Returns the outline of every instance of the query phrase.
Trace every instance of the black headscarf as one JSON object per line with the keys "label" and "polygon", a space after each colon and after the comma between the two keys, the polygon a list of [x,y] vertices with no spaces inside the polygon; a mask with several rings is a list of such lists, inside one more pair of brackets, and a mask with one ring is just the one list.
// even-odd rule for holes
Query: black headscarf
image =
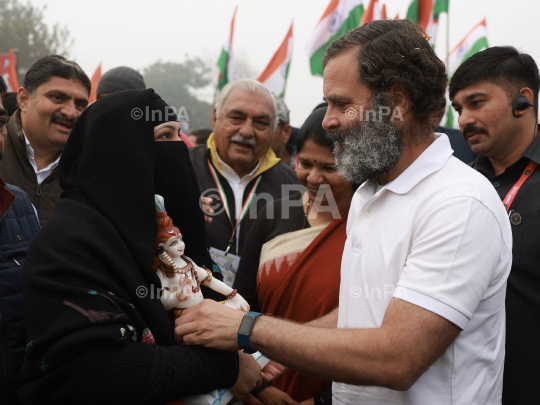
{"label": "black headscarf", "polygon": [[[180,229],[186,242],[186,253],[201,265],[212,266],[206,253],[204,219],[199,203],[199,190],[186,145],[182,142],[154,142],[154,127],[175,118],[171,108],[151,89],[142,91],[133,90],[114,93],[103,98],[93,104],[81,115],[70,136],[62,155],[59,167],[60,186],[65,190],[79,190],[116,228],[141,269],[151,269],[157,232],[154,198],[154,194],[163,195],[169,215]],[[64,196],[74,195],[68,192]]]}

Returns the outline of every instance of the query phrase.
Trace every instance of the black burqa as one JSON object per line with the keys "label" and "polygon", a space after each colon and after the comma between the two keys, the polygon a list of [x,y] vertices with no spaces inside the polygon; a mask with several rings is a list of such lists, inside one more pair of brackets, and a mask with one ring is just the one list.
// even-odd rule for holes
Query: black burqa
{"label": "black burqa", "polygon": [[108,95],[87,108],[74,127],[60,161],[59,170],[61,187],[65,190],[50,220],[37,235],[28,251],[23,278],[24,306],[27,319],[28,344],[22,374],[26,382],[19,391],[19,398],[26,404],[42,403],[161,404],[183,396],[233,386],[238,374],[238,354],[176,345],[171,318],[159,300],[160,281],[152,268],[157,229],[154,202],[154,193],[163,195],[169,214],[182,233],[186,242],[186,253],[198,263],[211,268],[212,263],[206,250],[204,220],[199,204],[199,193],[186,145],[182,142],[154,142],[153,127],[167,121],[167,105],[150,89],[143,91],[125,91]]}

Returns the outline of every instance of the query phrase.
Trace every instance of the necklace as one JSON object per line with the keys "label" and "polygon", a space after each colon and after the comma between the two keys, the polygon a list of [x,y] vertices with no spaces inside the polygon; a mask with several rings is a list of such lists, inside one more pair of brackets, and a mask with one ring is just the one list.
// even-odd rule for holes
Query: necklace
{"label": "necklace", "polygon": [[172,262],[174,267],[175,272],[181,274],[185,274],[189,272],[192,268],[193,266],[191,260],[184,256],[181,258],[187,263],[186,266],[182,267],[178,267],[174,262]]}
{"label": "necklace", "polygon": [[308,200],[306,209],[304,221],[302,230],[303,229],[305,229],[306,225],[307,218],[309,213],[310,205],[310,200]]}
{"label": "necklace", "polygon": [[183,255],[182,256],[187,265],[181,268],[176,265],[168,253],[165,256],[167,264],[172,268],[174,272],[180,274],[180,281],[185,282],[191,283],[192,278],[194,278],[198,287],[192,287],[192,292],[197,294],[200,290],[200,285],[197,272],[194,268],[193,263],[189,258]]}

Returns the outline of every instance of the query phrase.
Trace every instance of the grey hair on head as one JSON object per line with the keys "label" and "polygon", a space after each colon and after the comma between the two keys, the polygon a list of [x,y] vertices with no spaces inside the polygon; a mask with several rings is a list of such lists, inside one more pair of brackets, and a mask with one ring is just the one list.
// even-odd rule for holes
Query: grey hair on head
{"label": "grey hair on head", "polygon": [[282,98],[279,97],[273,93],[271,93],[274,100],[274,102],[277,108],[277,112],[276,117],[277,124],[282,123],[286,125],[290,123],[290,111]]}
{"label": "grey hair on head", "polygon": [[219,94],[215,104],[216,116],[218,118],[223,104],[230,93],[233,89],[238,88],[244,91],[256,94],[266,95],[271,102],[273,107],[274,121],[274,132],[277,127],[278,108],[275,101],[270,92],[265,86],[256,80],[247,78],[240,79],[227,83]]}

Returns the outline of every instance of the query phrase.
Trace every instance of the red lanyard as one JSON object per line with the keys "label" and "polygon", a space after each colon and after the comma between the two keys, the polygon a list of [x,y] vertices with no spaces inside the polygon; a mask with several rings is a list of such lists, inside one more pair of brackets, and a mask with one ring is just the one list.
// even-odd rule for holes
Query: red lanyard
{"label": "red lanyard", "polygon": [[536,162],[530,161],[517,183],[512,187],[504,199],[503,203],[507,212],[508,212],[513,201],[517,193],[523,184],[527,179],[534,171],[538,165]]}

